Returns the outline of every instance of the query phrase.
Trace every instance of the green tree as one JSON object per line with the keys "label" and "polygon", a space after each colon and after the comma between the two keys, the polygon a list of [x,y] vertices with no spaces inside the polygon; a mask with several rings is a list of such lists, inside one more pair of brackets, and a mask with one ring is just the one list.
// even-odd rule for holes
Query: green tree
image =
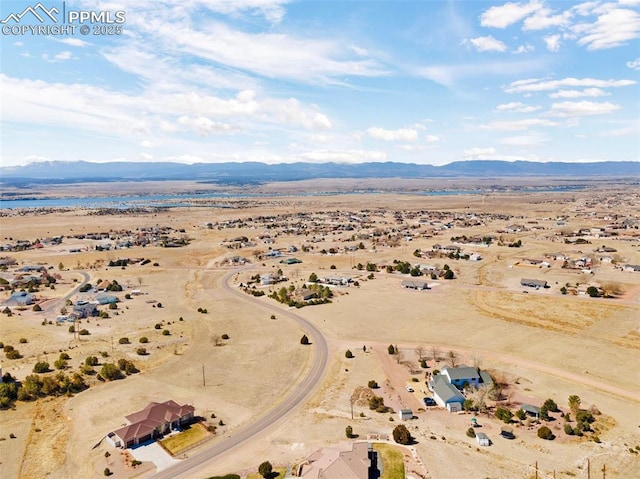
{"label": "green tree", "polygon": [[510,423],[513,417],[513,413],[508,409],[503,407],[497,407],[495,413],[496,417],[506,423]]}
{"label": "green tree", "polygon": [[451,269],[447,269],[444,275],[444,279],[449,280],[455,279],[454,278],[454,273]]}
{"label": "green tree", "polygon": [[548,411],[553,412],[558,412],[558,408],[557,403],[552,399],[550,398],[545,401],[543,405]]}
{"label": "green tree", "polygon": [[33,372],[36,373],[45,373],[49,371],[50,370],[50,366],[48,362],[44,361],[39,361],[34,365]]}
{"label": "green tree", "polygon": [[106,363],[102,366],[100,374],[104,379],[109,380],[115,380],[123,378],[123,375],[119,368],[114,364],[110,363]]}
{"label": "green tree", "polygon": [[374,380],[369,380],[368,385],[368,387],[372,389],[376,389],[380,387],[379,386],[378,383]]}
{"label": "green tree", "polygon": [[316,273],[314,271],[309,277],[309,282],[316,283],[318,281],[318,277]]}
{"label": "green tree", "polygon": [[409,431],[405,425],[400,424],[394,428],[393,433],[393,437],[396,443],[404,445],[408,445],[412,443],[413,439]]}
{"label": "green tree", "polygon": [[353,353],[349,350],[348,349],[345,353],[345,357],[349,359],[353,358],[354,357]]}
{"label": "green tree", "polygon": [[54,362],[54,367],[57,369],[62,370],[66,368],[67,366],[67,361],[63,359],[59,359]]}
{"label": "green tree", "polygon": [[395,346],[392,344],[391,343],[388,347],[388,353],[391,355],[395,354],[396,352]]}
{"label": "green tree", "polygon": [[516,417],[520,420],[522,420],[526,419],[526,412],[522,409],[518,409],[515,413]]}
{"label": "green tree", "polygon": [[600,293],[597,287],[593,286],[589,286],[586,291],[587,294],[591,297],[599,297],[600,295]]}
{"label": "green tree", "polygon": [[350,439],[353,437],[353,430],[351,426],[349,425],[348,425],[345,430],[346,437]]}
{"label": "green tree", "polygon": [[258,471],[260,475],[264,478],[268,478],[272,475],[273,468],[270,462],[268,461],[263,461],[259,466]]}
{"label": "green tree", "polygon": [[88,356],[85,360],[85,364],[88,366],[94,366],[98,365],[98,358],[95,356]]}
{"label": "green tree", "polygon": [[538,437],[547,440],[553,440],[555,437],[552,431],[547,426],[543,426],[538,429],[537,433]]}
{"label": "green tree", "polygon": [[308,339],[307,335],[303,335],[300,341],[301,344],[304,345],[308,345],[309,343],[309,337]]}

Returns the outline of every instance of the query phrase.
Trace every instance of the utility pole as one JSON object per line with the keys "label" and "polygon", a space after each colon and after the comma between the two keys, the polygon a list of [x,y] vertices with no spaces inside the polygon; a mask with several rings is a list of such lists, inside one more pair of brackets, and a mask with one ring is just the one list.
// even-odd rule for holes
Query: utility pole
{"label": "utility pole", "polygon": [[202,366],[202,373],[203,387],[206,387],[205,372],[205,367],[203,363]]}
{"label": "utility pole", "polygon": [[590,479],[590,461],[591,460],[587,459],[587,479]]}
{"label": "utility pole", "polygon": [[351,418],[353,421],[354,417],[353,402],[353,397],[350,398],[351,414]]}
{"label": "utility pole", "polygon": [[603,473],[602,478],[605,479],[606,479],[606,465],[607,464],[603,465],[602,472]]}
{"label": "utility pole", "polygon": [[538,463],[536,460],[535,465],[535,479],[538,479]]}

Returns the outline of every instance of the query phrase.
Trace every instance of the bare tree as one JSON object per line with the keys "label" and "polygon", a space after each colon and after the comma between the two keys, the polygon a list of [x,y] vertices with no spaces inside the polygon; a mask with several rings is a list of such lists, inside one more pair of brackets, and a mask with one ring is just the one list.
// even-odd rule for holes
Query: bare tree
{"label": "bare tree", "polygon": [[478,357],[476,356],[472,356],[472,362],[473,366],[475,369],[479,369],[480,367],[480,361]]}
{"label": "bare tree", "polygon": [[220,335],[216,334],[215,333],[212,337],[212,341],[215,347],[216,346],[221,346],[223,343],[223,341]]}
{"label": "bare tree", "polygon": [[139,286],[142,286],[143,282],[143,278],[139,276],[138,278],[137,276],[137,281]]}
{"label": "bare tree", "polygon": [[403,359],[404,361],[404,356],[403,352],[399,350],[397,346],[395,348],[395,358],[398,364],[402,363]]}
{"label": "bare tree", "polygon": [[432,346],[431,350],[431,354],[434,362],[437,362],[439,359],[439,355],[440,353],[438,349],[436,346]]}
{"label": "bare tree", "polygon": [[449,360],[449,362],[452,368],[454,368],[456,367],[458,363],[457,359],[458,359],[457,355],[454,351],[450,350],[447,355]]}
{"label": "bare tree", "polygon": [[415,348],[415,352],[418,357],[418,360],[421,361],[424,359],[425,354],[425,350],[422,346],[418,346]]}

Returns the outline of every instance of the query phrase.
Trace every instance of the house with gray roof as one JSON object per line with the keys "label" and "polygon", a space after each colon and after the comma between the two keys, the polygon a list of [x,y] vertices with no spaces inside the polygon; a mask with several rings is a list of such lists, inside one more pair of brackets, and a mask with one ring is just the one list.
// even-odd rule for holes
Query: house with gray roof
{"label": "house with gray roof", "polygon": [[476,368],[463,365],[455,368],[449,367],[443,367],[440,373],[446,377],[449,383],[455,386],[459,389],[463,389],[465,385],[478,387],[480,384],[481,378]]}
{"label": "house with gray roof", "polygon": [[457,412],[462,410],[465,399],[461,392],[456,387],[449,383],[447,378],[441,374],[433,376],[432,383],[433,397],[438,405],[445,408],[450,412]]}

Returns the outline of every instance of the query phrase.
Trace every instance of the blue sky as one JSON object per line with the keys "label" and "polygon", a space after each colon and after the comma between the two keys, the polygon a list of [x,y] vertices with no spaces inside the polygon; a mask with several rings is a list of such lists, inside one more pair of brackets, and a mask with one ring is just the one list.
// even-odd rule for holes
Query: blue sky
{"label": "blue sky", "polygon": [[[550,1],[377,1],[183,0],[59,1],[41,1],[42,7],[62,11],[123,13],[122,34],[81,34],[77,22],[75,34],[20,34],[15,28],[3,30],[0,49],[1,165],[10,166],[48,160],[221,162],[225,161],[302,162],[393,161],[440,165],[459,160],[484,159],[575,162],[579,161],[640,160],[640,0]],[[0,15],[5,27],[40,23],[28,12],[22,19],[8,18],[39,2],[1,1]],[[110,28],[104,21],[85,26]]]}

